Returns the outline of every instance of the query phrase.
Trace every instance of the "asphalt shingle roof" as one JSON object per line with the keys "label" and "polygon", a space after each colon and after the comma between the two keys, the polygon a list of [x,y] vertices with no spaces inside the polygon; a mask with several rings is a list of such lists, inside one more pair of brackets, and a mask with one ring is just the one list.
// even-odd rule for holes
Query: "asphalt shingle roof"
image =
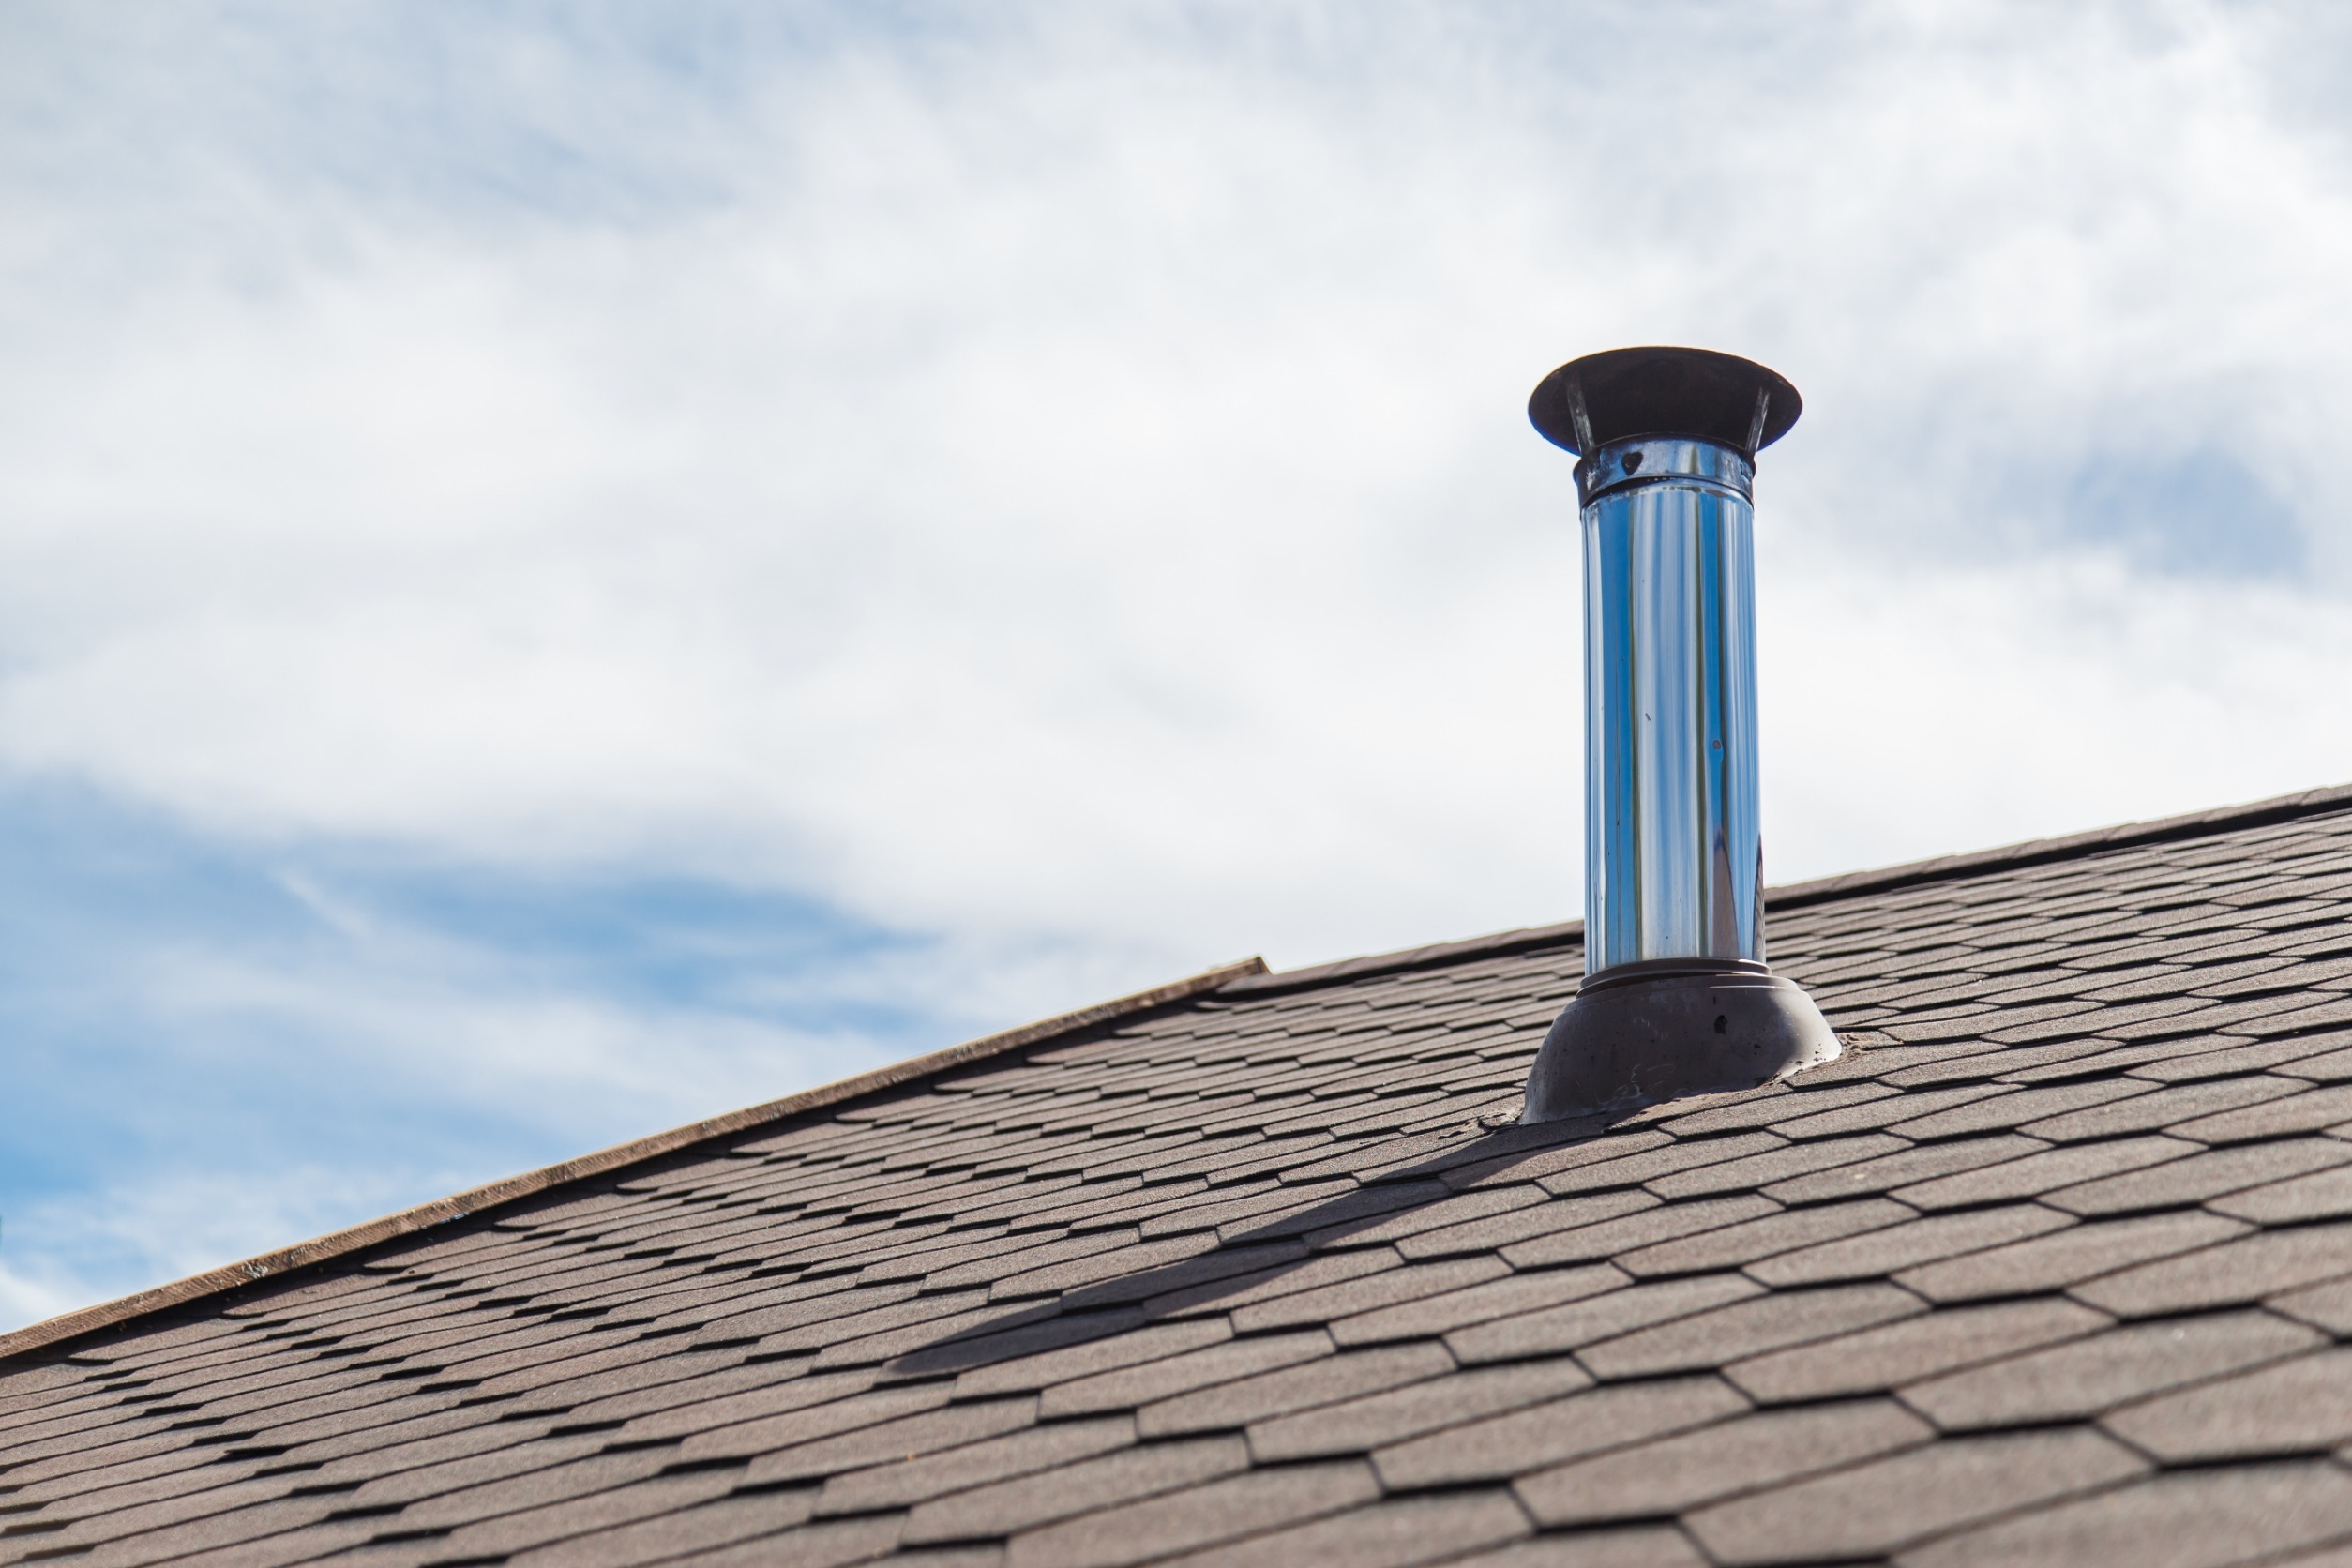
{"label": "asphalt shingle roof", "polygon": [[0,1373],[0,1561],[439,1564],[1304,1564],[1629,1565],[1892,1560],[1905,1564],[2352,1562],[2352,791],[1783,891],[1772,900],[1773,965],[1808,987],[1850,1047],[1847,1059],[1765,1090],[1659,1105],[1609,1124],[1512,1125],[1529,1061],[1581,970],[1574,926],[1220,985],[634,1159],[435,1225],[59,1341],[19,1334]]}

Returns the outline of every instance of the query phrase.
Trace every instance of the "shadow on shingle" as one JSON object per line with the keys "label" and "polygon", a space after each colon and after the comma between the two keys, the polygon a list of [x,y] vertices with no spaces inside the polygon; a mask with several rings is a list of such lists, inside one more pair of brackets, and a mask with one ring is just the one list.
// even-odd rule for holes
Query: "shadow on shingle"
{"label": "shadow on shingle", "polygon": [[[1309,1205],[1228,1236],[1193,1257],[1075,1288],[1048,1302],[1008,1306],[1002,1317],[960,1331],[895,1359],[888,1367],[897,1377],[924,1377],[960,1372],[1122,1333],[1274,1284],[1316,1259],[1319,1247],[1355,1229],[1368,1229],[1455,1195],[1444,1177],[1482,1167],[1488,1174],[1548,1150],[1603,1136],[1606,1123],[1581,1121],[1431,1135],[1412,1141],[1428,1152],[1406,1164],[1358,1174],[1362,1185],[1340,1197]],[[1362,1156],[1376,1159],[1381,1151],[1364,1150]]]}

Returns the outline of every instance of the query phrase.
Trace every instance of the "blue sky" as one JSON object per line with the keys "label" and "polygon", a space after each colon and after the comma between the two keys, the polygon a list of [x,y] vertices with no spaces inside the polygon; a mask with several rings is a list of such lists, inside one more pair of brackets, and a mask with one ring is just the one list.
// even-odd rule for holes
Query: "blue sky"
{"label": "blue sky", "polygon": [[26,1321],[488,1179],[1254,952],[1286,966],[1577,913],[1576,563],[1566,466],[1524,426],[1526,390],[1560,358],[1627,341],[1694,341],[1763,358],[1806,393],[1805,421],[1767,460],[1759,494],[1768,870],[1781,881],[2352,779],[2352,531],[2339,477],[2352,425],[2352,120],[2338,101],[2351,26],[2326,6],[1253,5],[14,5],[0,12],[0,1325]]}

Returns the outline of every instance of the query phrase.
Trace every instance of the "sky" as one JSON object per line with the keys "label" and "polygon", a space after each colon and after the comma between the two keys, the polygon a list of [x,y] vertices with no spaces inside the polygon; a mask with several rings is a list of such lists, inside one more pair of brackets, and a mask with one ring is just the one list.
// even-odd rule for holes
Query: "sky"
{"label": "sky", "polygon": [[1282,968],[1579,914],[1578,556],[1568,460],[1528,429],[1525,396],[1560,360],[1628,342],[1688,342],[1759,358],[1802,389],[1804,419],[1761,463],[1757,535],[1767,875],[1788,881],[2352,781],[2352,12],[2325,4],[1191,3],[7,2],[0,4],[0,1323],[15,1326],[515,1172],[1256,953]]}

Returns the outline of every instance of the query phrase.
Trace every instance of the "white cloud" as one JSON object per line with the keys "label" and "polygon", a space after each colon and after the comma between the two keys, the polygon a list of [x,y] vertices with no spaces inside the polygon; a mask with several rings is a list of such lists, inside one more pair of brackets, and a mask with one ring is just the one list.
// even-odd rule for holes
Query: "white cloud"
{"label": "white cloud", "polygon": [[[160,198],[18,188],[41,234],[19,265],[53,282],[49,313],[11,330],[0,750],[21,769],[70,771],[234,832],[384,837],[489,861],[655,863],[800,886],[872,918],[1003,943],[1107,942],[1134,975],[1251,944],[1301,959],[1572,910],[1574,578],[1562,467],[1516,420],[1523,386],[1560,354],[1621,339],[1697,339],[1761,354],[1809,389],[1813,414],[1766,467],[1766,548],[1806,560],[1805,615],[1871,629],[1881,665],[1936,666],[1944,747],[2009,761],[2010,787],[1947,795],[1912,751],[1849,746],[1838,786],[1775,786],[1778,852],[1805,868],[1938,847],[1906,825],[1866,833],[1821,800],[1900,795],[1996,837],[2239,779],[2334,776],[2352,751],[2306,732],[2341,621],[2343,512],[2331,490],[2352,234],[2341,152],[2265,96],[2278,19],[2190,7],[2032,14],[1991,7],[1823,14],[1394,11],[1380,22],[1163,8],[1077,19],[1048,10],[911,37],[849,32],[795,53],[772,40],[704,98],[622,52],[495,23],[462,83],[486,148],[521,125],[609,181],[569,208],[450,185],[452,151],[387,138],[430,66],[414,51],[370,67],[366,25],[315,38],[378,119],[288,107],[290,67],[254,45],[201,84],[196,143],[167,184],[192,250],[74,291],[54,271]],[[2180,455],[2264,485],[2304,566],[2260,636],[2307,640],[2266,666],[2285,727],[2233,730],[2233,769],[2150,750],[2131,701],[2066,711],[2086,771],[2041,778],[2013,722],[2039,659],[1944,660],[1939,620],[1877,608],[1965,593],[2013,604],[2088,550],[2116,556],[2092,599],[2126,617],[2229,615],[2246,589],[2164,573],[2165,538],[2228,531],[2229,518],[2136,506],[2080,517],[2087,464],[2130,475]],[[1837,734],[1846,669],[1777,632],[1770,683],[1810,736]],[[596,109],[633,91],[699,103],[700,116],[646,130]],[[2164,689],[2234,706],[2236,654],[2174,669]],[[2074,638],[2067,656],[2118,690],[2143,690],[2124,643]],[[318,162],[253,139],[302,113],[324,115]],[[138,82],[75,118],[158,112]],[[1662,27],[1679,47],[1627,57],[1606,41]]]}
{"label": "white cloud", "polygon": [[0,1324],[10,1329],[43,1320],[107,1296],[104,1283],[68,1274],[54,1259],[42,1259],[30,1273],[22,1273],[0,1260]]}
{"label": "white cloud", "polygon": [[1779,836],[1767,853],[1790,880],[2273,796],[2342,780],[2351,769],[2340,721],[2343,672],[2352,669],[2352,618],[2330,603],[2281,585],[2137,580],[2110,554],[2079,554],[2026,565],[1862,573],[1817,553],[1767,578],[1776,613],[1765,645],[1772,669],[1821,671],[1806,683],[1767,681],[1767,815]]}
{"label": "white cloud", "polygon": [[[1761,356],[1806,391],[1806,421],[1765,460],[1761,495],[1771,867],[1803,876],[2352,776],[2338,690],[2352,632],[2352,535],[2334,475],[2352,414],[2352,192],[2344,118],[2296,53],[2318,12],[2212,6],[2039,8],[999,7],[920,12],[582,9],[567,23],[480,9],[180,8],[98,25],[71,9],[17,12],[0,299],[0,762],[24,776],[78,777],[267,854],[358,840],[444,865],[716,878],[794,892],[930,944],[842,980],[963,1020],[1014,1019],[1255,949],[1291,963],[1575,913],[1576,580],[1566,466],[1519,418],[1525,390],[1559,358],[1626,340],[1696,340]],[[202,956],[160,992],[211,1017],[269,1016],[392,1054],[430,1038],[465,1058],[453,1096],[497,1100],[586,1060],[614,1087],[656,1038],[695,1037],[703,1082],[733,1093],[807,1042],[582,996],[522,997],[468,958],[373,955],[374,969]]]}

